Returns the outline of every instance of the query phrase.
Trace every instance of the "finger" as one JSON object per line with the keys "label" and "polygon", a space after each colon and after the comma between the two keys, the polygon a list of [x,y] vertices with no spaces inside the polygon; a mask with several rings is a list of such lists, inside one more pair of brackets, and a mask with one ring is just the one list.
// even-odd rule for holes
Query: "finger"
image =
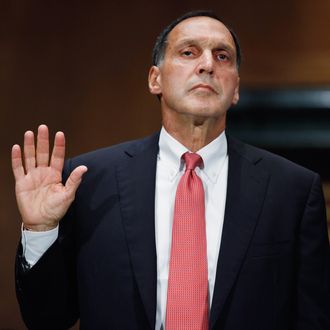
{"label": "finger", "polygon": [[22,163],[22,159],[21,150],[20,146],[16,144],[12,148],[11,158],[12,162],[12,168],[15,179],[17,180],[24,176],[25,175],[24,168]]}
{"label": "finger", "polygon": [[69,194],[69,195],[73,196],[75,193],[80,183],[81,183],[83,174],[88,170],[86,166],[82,165],[80,166],[79,166],[72,171],[65,184],[66,189]]}
{"label": "finger", "polygon": [[24,159],[26,172],[28,172],[32,169],[35,168],[36,162],[35,156],[35,152],[34,133],[31,131],[26,131],[24,135]]}
{"label": "finger", "polygon": [[65,137],[63,132],[57,132],[55,136],[54,145],[51,158],[50,165],[52,167],[61,172],[62,172],[63,167],[64,163],[65,149]]}
{"label": "finger", "polygon": [[44,166],[42,167],[48,166],[49,162],[49,136],[48,127],[45,125],[41,125],[38,127],[37,146],[37,151],[36,155],[37,161],[37,166]]}

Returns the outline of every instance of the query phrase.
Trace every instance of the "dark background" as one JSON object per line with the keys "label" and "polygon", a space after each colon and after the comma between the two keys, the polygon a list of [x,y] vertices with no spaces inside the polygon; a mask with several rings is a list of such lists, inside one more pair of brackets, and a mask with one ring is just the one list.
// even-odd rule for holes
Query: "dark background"
{"label": "dark background", "polygon": [[[147,77],[153,44],[157,35],[166,24],[186,11],[194,9],[213,9],[230,26],[234,28],[241,41],[244,56],[241,72],[242,91],[256,92],[274,90],[330,90],[330,2],[326,0],[279,0],[275,1],[253,0],[186,2],[173,0],[128,2],[122,1],[44,1],[4,0],[0,3],[0,163],[1,175],[0,198],[0,329],[24,329],[15,298],[14,283],[14,256],[20,233],[20,218],[15,204],[14,183],[10,166],[10,148],[15,143],[22,143],[23,132],[28,129],[35,130],[40,123],[48,123],[52,135],[58,130],[63,130],[68,138],[67,155],[71,156],[97,148],[129,139],[141,137],[159,129],[161,125],[158,100],[148,92]],[[244,105],[233,110],[233,131],[240,135],[242,118],[253,120],[248,128],[253,136],[247,134],[245,138],[271,150],[275,150],[321,173],[325,183],[325,191],[330,195],[328,180],[330,169],[323,165],[330,159],[330,143],[320,143],[327,140],[326,133],[312,145],[309,138],[317,135],[320,125],[311,123],[319,116],[319,111],[313,112],[313,107],[307,110],[313,130],[305,124],[299,143],[278,146],[276,136],[282,129],[276,129],[276,118],[282,120],[290,116],[292,125],[299,123],[302,112],[297,109],[288,115],[275,109],[275,115],[267,117],[267,103],[254,113],[246,112],[240,117],[240,111],[244,111]],[[254,130],[254,118],[258,121],[261,112],[267,119],[267,125],[273,133],[273,145],[257,135],[259,129]],[[330,102],[327,98],[320,122],[330,124]],[[265,123],[259,123],[259,128],[265,128]]]}

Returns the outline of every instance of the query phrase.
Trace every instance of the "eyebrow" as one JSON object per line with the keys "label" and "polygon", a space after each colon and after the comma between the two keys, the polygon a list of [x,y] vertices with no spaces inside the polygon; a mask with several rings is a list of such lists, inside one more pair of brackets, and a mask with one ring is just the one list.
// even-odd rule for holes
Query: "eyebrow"
{"label": "eyebrow", "polygon": [[[198,45],[202,43],[203,42],[197,41],[199,40],[189,38],[185,38],[185,39],[180,40],[177,45],[174,46],[175,49],[177,49],[188,46],[193,45]],[[224,50],[229,52],[235,54],[235,48],[230,45],[229,43],[223,42],[218,42],[214,48],[216,50]]]}

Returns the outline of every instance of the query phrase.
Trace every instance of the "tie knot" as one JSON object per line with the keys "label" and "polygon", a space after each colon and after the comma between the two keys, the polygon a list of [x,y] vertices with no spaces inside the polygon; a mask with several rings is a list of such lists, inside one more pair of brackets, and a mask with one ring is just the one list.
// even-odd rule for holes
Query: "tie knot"
{"label": "tie knot", "polygon": [[201,167],[203,163],[201,156],[195,153],[191,153],[187,152],[182,155],[186,165],[186,170],[194,170],[197,166]]}

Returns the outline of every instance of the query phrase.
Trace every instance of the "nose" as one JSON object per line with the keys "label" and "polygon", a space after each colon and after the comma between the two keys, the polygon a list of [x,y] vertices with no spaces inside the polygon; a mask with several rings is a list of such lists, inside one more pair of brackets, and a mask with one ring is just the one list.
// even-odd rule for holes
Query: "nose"
{"label": "nose", "polygon": [[200,60],[198,64],[198,73],[201,74],[206,73],[211,75],[213,74],[214,66],[214,62],[213,55],[211,51],[204,51],[202,55],[200,56]]}

